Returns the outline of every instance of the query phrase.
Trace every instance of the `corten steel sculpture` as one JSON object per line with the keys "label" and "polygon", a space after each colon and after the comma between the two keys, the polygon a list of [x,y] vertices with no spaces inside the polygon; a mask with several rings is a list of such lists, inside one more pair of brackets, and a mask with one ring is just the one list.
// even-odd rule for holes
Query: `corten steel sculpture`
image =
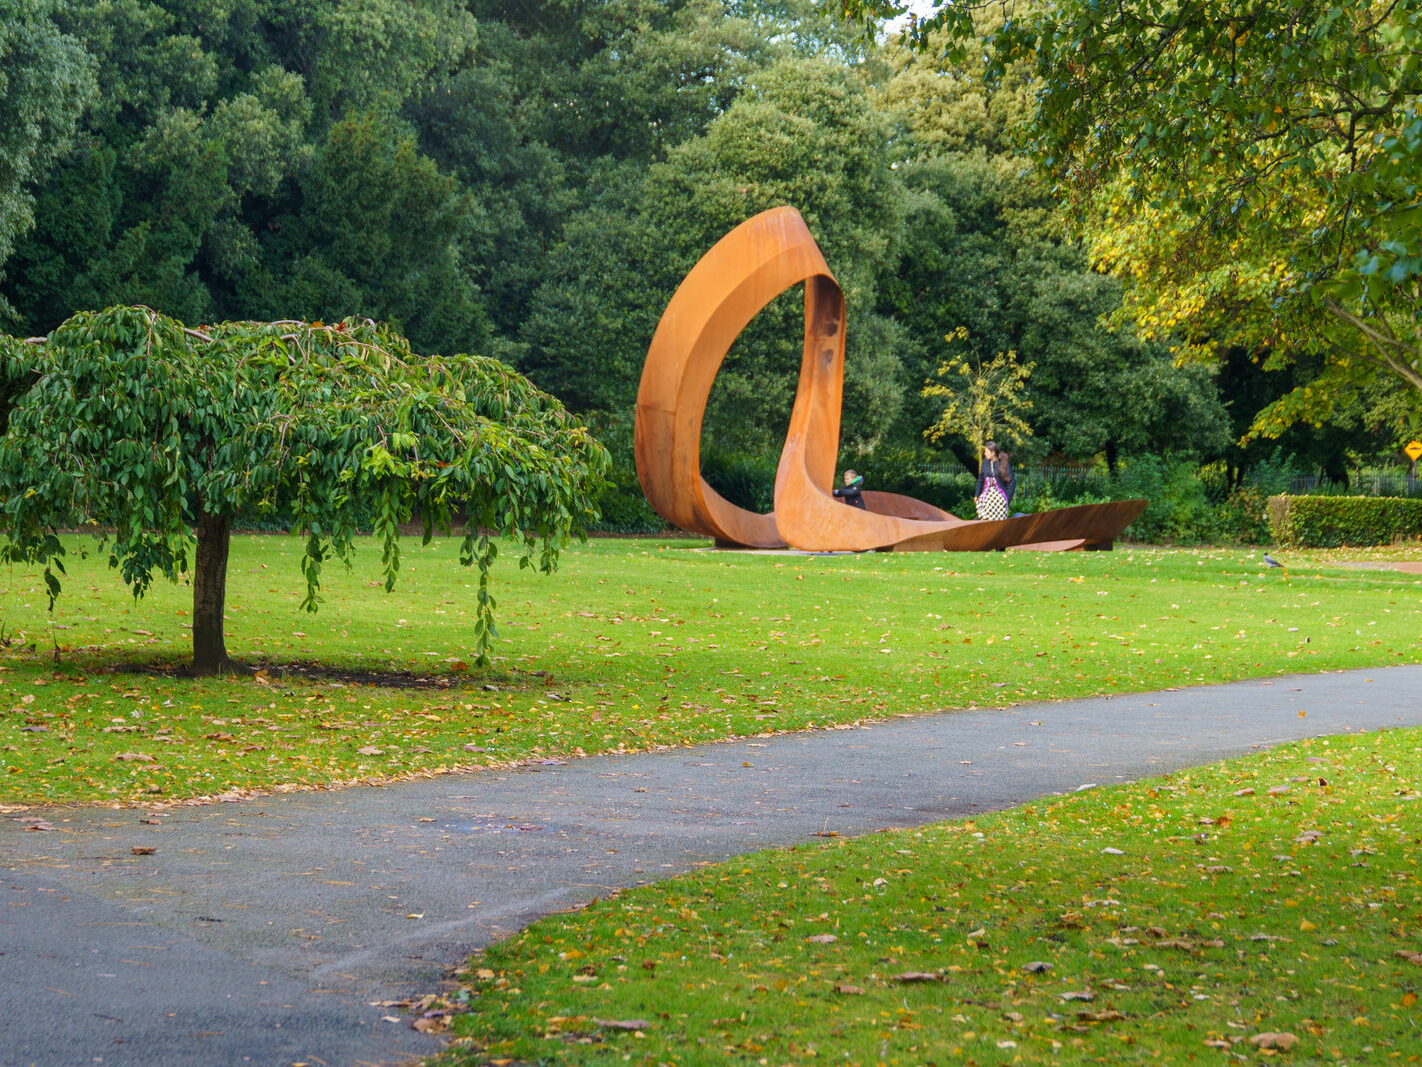
{"label": "corten steel sculpture", "polygon": [[[639,388],[635,422],[635,454],[639,478],[650,504],[673,525],[712,536],[719,545],[830,551],[875,549],[916,550],[982,550],[1011,547],[1055,550],[1108,546],[1146,506],[1144,499],[1082,506],[993,521],[964,520],[919,500],[898,494],[864,491],[865,509],[846,507],[830,492],[839,440],[846,318],[842,292],[797,210],[783,206],[752,217],[717,242],[683,280],[665,310],[650,345]],[[721,497],[700,475],[699,446],[704,412],[714,378],[732,343],[754,316],[779,294],[802,281],[805,287],[805,334],[800,380],[775,480],[775,511],[763,515],[744,510]]]}

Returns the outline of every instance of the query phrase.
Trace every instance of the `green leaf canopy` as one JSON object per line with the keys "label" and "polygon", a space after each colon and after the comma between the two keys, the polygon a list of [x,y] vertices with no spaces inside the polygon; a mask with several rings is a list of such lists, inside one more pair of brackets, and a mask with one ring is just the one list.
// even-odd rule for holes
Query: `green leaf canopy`
{"label": "green leaf canopy", "polygon": [[[496,550],[489,534],[499,531],[523,541],[523,563],[551,571],[568,536],[585,531],[607,461],[605,450],[553,399],[496,359],[418,355],[391,329],[368,321],[229,323],[195,329],[144,307],[119,307],[74,315],[44,340],[3,339],[4,376],[23,387],[0,441],[0,531],[7,535],[5,558],[44,564],[52,596],[58,593],[64,550],[57,531],[87,525],[109,546],[110,562],[139,597],[158,573],[173,578],[187,570],[196,527],[215,517],[226,531],[235,520],[276,515],[309,534],[303,566],[307,585],[306,608],[315,609],[322,561],[348,555],[358,530],[374,528],[390,589],[398,572],[400,525],[421,520],[427,538],[467,517],[461,559],[479,565],[480,658],[494,636],[487,575]],[[195,584],[201,584],[201,545]]]}

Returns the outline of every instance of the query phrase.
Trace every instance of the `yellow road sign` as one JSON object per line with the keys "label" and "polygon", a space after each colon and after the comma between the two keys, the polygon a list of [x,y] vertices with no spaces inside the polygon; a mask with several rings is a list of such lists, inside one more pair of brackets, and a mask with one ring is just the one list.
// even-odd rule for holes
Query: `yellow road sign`
{"label": "yellow road sign", "polygon": [[1422,457],[1422,441],[1413,440],[1405,447],[1404,452],[1411,460],[1415,461]]}

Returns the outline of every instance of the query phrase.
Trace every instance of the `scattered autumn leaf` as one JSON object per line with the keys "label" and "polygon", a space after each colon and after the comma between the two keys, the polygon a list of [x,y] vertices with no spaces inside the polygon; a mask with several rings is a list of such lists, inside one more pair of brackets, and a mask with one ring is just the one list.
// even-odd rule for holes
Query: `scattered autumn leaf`
{"label": "scattered autumn leaf", "polygon": [[1123,1014],[1113,1009],[1107,1009],[1097,1012],[1081,1012],[1077,1013],[1077,1018],[1086,1022],[1101,1022],[1118,1021],[1126,1018]]}
{"label": "scattered autumn leaf", "polygon": [[1252,1035],[1248,1040],[1250,1044],[1262,1049],[1278,1049],[1282,1051],[1288,1051],[1294,1048],[1298,1043],[1298,1038],[1294,1034],[1286,1032],[1266,1032]]}

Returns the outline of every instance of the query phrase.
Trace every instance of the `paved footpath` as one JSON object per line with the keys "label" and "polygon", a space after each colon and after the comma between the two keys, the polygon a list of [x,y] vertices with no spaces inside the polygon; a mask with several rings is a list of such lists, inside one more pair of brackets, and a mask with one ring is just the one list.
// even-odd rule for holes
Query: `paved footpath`
{"label": "paved footpath", "polygon": [[967,815],[1094,783],[1106,785],[1224,758],[1294,738],[1422,723],[1422,666],[1407,666],[1010,708],[900,718],[885,723],[630,756],[614,756],[329,793],[286,794],[245,802],[166,810],[37,809],[0,819],[0,1065],[350,1065],[399,1063],[440,1047],[384,1003],[439,989],[446,972],[474,950],[548,913],[735,854],[805,840],[817,831],[849,835]]}

